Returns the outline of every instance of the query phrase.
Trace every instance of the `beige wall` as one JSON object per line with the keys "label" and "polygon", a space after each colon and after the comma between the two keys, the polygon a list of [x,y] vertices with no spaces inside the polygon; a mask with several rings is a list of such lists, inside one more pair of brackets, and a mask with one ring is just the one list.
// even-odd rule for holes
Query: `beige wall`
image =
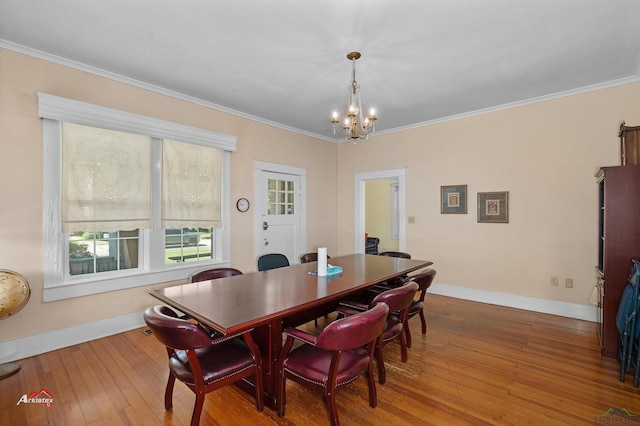
{"label": "beige wall", "polygon": [[[335,219],[336,163],[336,144],[301,135],[230,115],[195,104],[0,48],[0,268],[13,270],[23,274],[30,284],[32,295],[28,305],[19,313],[0,322],[0,342],[139,311],[156,302],[149,294],[150,286],[48,303],[42,303],[42,222],[42,125],[37,115],[37,91],[238,136],[237,151],[231,155],[231,198],[247,197],[253,204],[253,160],[284,164],[307,169],[308,197],[308,247],[327,246],[332,253],[336,247]],[[232,266],[245,271],[255,271],[255,260],[253,248],[253,210],[243,214],[231,209],[231,250]]]}
{"label": "beige wall", "polygon": [[[43,92],[238,136],[238,151],[232,154],[232,201],[244,196],[253,201],[253,159],[306,168],[308,189],[308,249],[326,245],[333,256],[354,252],[354,173],[407,167],[407,215],[415,217],[416,223],[407,225],[407,250],[416,258],[433,260],[438,271],[436,282],[462,287],[585,304],[594,284],[594,267],[596,260],[596,187],[593,173],[597,166],[619,164],[617,129],[622,118],[630,125],[640,125],[640,82],[370,138],[355,145],[348,143],[336,144],[278,129],[167,96],[0,48],[0,268],[16,270],[26,277],[32,288],[32,299],[20,313],[0,322],[0,342],[139,311],[156,302],[145,287],[43,304],[42,299],[42,129],[38,116],[36,92]],[[245,271],[255,270],[252,214],[232,211],[232,266]],[[480,224],[476,222],[476,192],[509,190],[510,214],[509,224]],[[440,215],[440,185],[468,184],[468,215]],[[562,287],[565,277],[574,278],[573,290]],[[551,275],[560,277],[560,287],[550,286]]]}
{"label": "beige wall", "polygon": [[[459,119],[387,135],[376,136],[357,144],[340,144],[338,151],[338,182],[352,182],[354,173],[407,167],[407,215],[415,217],[415,224],[407,224],[407,251],[416,258],[433,260],[437,283],[582,304],[586,304],[595,283],[594,269],[597,259],[597,195],[594,174],[596,166],[619,165],[617,130],[623,118],[630,125],[640,125],[640,82],[597,91]],[[476,193],[489,191],[509,191],[509,224],[476,223]],[[340,185],[338,189],[338,247],[340,252],[348,252],[353,244],[353,185]],[[440,215],[440,185],[468,184],[468,215]],[[564,278],[574,278],[574,289],[564,288]],[[550,286],[550,276],[559,276],[560,286]],[[385,115],[380,111],[381,124]]]}

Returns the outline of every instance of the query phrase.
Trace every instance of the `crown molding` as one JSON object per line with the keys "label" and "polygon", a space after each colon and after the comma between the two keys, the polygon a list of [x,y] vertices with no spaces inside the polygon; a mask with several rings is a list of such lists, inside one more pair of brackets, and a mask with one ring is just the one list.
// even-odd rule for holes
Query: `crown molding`
{"label": "crown molding", "polygon": [[151,84],[98,68],[64,58],[38,50],[0,39],[0,47],[9,50],[89,73],[133,86],[189,102],[198,105],[280,129],[331,142],[337,142],[334,139],[272,121],[248,114],[194,97],[170,90]]}

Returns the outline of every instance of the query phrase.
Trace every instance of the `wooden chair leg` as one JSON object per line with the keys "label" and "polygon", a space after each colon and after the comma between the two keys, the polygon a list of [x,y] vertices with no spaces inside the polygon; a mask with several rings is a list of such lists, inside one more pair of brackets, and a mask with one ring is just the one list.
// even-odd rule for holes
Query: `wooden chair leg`
{"label": "wooden chair leg", "polygon": [[376,350],[376,357],[378,369],[378,373],[379,383],[383,385],[386,381],[386,374],[383,357],[382,354],[382,344],[381,342],[377,345]]}
{"label": "wooden chair leg", "polygon": [[335,399],[335,389],[332,391],[327,388],[327,392],[325,396],[328,414],[329,414],[331,423],[332,426],[339,426],[339,421],[336,402]]}
{"label": "wooden chair leg", "polygon": [[419,314],[421,319],[422,327],[422,333],[423,335],[427,333],[427,326],[424,310],[420,310]]}
{"label": "wooden chair leg", "polygon": [[251,351],[253,355],[256,364],[255,379],[255,391],[256,407],[259,412],[263,412],[264,402],[263,388],[262,369],[262,363],[260,351],[253,338],[250,332],[246,332],[243,337],[247,345]]}
{"label": "wooden chair leg", "polygon": [[407,325],[404,330],[406,337],[407,347],[410,348],[412,347],[412,339],[410,329]]}
{"label": "wooden chair leg", "polygon": [[196,399],[193,411],[191,423],[191,426],[199,426],[201,414],[204,403],[205,394],[203,393],[196,393]]}
{"label": "wooden chair leg", "polygon": [[[407,349],[406,336],[404,332],[401,332],[399,336],[400,338],[401,359],[402,362],[406,363],[408,359],[408,353]],[[409,327],[404,327],[407,328]]]}
{"label": "wooden chair leg", "polygon": [[375,408],[377,405],[377,392],[375,382],[375,378],[373,372],[373,358],[371,358],[369,364],[368,372],[367,376],[369,391],[369,403],[372,408]]}
{"label": "wooden chair leg", "polygon": [[169,371],[169,376],[165,392],[165,410],[169,411],[172,410],[172,395],[175,382],[175,376],[170,372]]}

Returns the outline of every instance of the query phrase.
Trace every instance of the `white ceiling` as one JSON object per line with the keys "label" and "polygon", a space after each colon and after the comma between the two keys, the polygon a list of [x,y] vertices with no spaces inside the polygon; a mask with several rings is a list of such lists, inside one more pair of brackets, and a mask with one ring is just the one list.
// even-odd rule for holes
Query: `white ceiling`
{"label": "white ceiling", "polygon": [[28,53],[179,96],[321,138],[336,140],[329,122],[332,110],[345,111],[352,66],[345,55],[354,49],[363,53],[356,67],[365,110],[375,107],[379,119],[375,129],[383,133],[485,110],[640,80],[640,0],[209,0],[0,0],[0,46]]}

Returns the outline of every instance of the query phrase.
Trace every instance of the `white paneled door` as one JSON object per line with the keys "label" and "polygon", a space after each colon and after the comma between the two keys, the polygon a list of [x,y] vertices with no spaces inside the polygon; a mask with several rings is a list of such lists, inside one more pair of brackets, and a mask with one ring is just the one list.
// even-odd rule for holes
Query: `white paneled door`
{"label": "white paneled door", "polygon": [[275,172],[266,170],[260,170],[256,182],[256,195],[259,200],[258,211],[256,211],[257,228],[256,235],[260,236],[257,242],[257,256],[269,253],[281,253],[286,255],[289,260],[290,264],[299,263],[299,259],[302,249],[302,204],[303,188],[301,175]]}

